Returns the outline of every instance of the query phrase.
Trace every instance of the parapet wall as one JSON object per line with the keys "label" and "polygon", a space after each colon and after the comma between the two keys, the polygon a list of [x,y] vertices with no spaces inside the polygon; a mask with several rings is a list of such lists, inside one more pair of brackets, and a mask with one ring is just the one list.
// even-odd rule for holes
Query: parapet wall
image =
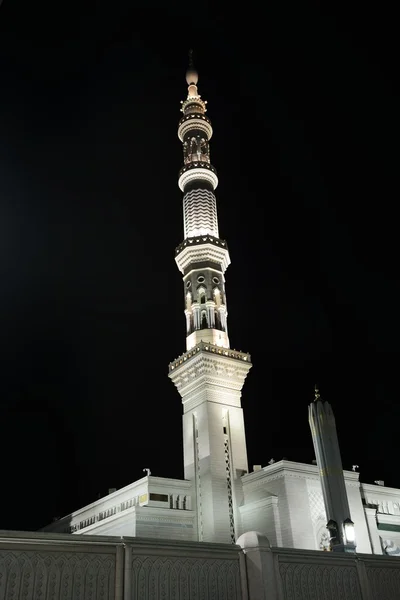
{"label": "parapet wall", "polygon": [[255,532],[249,532],[240,537],[237,545],[136,538],[0,531],[0,600],[100,600],[309,600],[313,598],[320,600],[400,600],[400,559],[387,556],[336,553],[278,548],[271,548],[266,537]]}

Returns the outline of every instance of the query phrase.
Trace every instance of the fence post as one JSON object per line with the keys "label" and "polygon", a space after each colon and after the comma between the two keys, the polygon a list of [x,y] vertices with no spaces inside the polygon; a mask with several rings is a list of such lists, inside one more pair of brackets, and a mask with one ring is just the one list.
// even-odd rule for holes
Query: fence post
{"label": "fence post", "polygon": [[236,543],[242,547],[245,558],[248,596],[248,600],[278,600],[278,594],[273,555],[268,538],[259,532],[248,532],[239,537]]}
{"label": "fence post", "polygon": [[124,576],[124,600],[132,600],[133,597],[132,592],[132,545],[125,543],[125,558],[124,565],[125,563]]}
{"label": "fence post", "polygon": [[123,600],[123,594],[124,562],[124,546],[121,544],[117,544],[116,549],[116,559],[115,582],[115,600]]}
{"label": "fence post", "polygon": [[366,570],[364,561],[357,557],[356,562],[359,581],[361,590],[362,598],[364,600],[373,600],[371,593],[370,587]]}

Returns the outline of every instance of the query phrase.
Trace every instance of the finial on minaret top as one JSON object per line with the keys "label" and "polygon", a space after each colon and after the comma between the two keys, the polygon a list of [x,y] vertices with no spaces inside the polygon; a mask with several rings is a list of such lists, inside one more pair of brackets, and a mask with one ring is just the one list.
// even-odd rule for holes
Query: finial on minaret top
{"label": "finial on minaret top", "polygon": [[317,384],[315,384],[314,389],[314,395],[315,393],[314,401],[317,402],[320,398],[319,388],[318,388]]}
{"label": "finial on minaret top", "polygon": [[188,96],[191,97],[198,96],[197,87],[198,78],[198,74],[194,66],[193,61],[193,51],[191,48],[189,51],[189,66],[186,73],[186,79],[188,86]]}
{"label": "finial on minaret top", "polygon": [[189,69],[194,69],[193,56],[193,49],[189,49],[188,55],[189,59]]}

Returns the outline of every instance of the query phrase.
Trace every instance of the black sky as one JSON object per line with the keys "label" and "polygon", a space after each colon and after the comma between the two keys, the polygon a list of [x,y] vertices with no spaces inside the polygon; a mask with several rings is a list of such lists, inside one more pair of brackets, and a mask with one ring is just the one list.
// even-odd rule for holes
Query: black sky
{"label": "black sky", "polygon": [[186,93],[185,74],[188,48],[193,47],[200,76],[199,89],[208,106],[214,129],[210,155],[220,177],[217,195],[221,235],[228,241],[232,263],[226,274],[231,346],[251,353],[254,365],[243,390],[249,464],[266,464],[271,457],[310,462],[314,456],[306,413],[316,380],[335,410],[344,467],[359,463],[362,482],[383,478],[388,485],[400,486],[396,455],[399,431],[398,374],[399,357],[398,194],[399,133],[396,21],[383,2],[372,7],[311,2],[252,3],[235,7],[234,3],[189,4],[76,1],[66,3],[4,1],[0,10],[0,307],[1,339],[0,450],[1,459],[0,529],[34,529],[97,498],[111,487],[121,487],[141,477],[145,466],[158,476],[183,478],[180,397],[167,376],[168,363],[185,350],[182,282],[174,261],[174,249],[183,238],[181,195],[176,182],[182,158],[177,132],[180,103]]}

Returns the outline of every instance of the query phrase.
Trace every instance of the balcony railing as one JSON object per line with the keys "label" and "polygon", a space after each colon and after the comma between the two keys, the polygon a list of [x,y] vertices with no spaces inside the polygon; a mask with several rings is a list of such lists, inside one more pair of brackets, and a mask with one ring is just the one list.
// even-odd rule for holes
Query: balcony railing
{"label": "balcony railing", "polygon": [[245,361],[251,364],[251,358],[250,354],[228,348],[225,348],[201,341],[189,351],[183,354],[169,364],[169,372],[180,366],[183,363],[200,352],[203,351],[224,356],[238,360]]}

